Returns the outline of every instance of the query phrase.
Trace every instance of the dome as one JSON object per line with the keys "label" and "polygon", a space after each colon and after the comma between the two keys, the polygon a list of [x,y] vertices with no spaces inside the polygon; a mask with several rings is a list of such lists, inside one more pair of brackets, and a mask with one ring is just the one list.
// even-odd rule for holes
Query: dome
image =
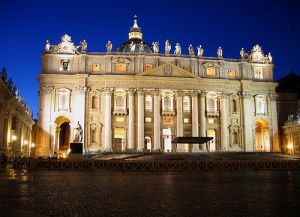
{"label": "dome", "polygon": [[144,51],[142,52],[141,53],[153,53],[151,46],[147,43],[140,39],[130,39],[120,45],[116,50],[116,52],[127,53],[133,52],[131,51],[131,47],[132,45],[135,46],[133,53],[140,53],[140,52],[140,45],[142,41],[144,46]]}
{"label": "dome", "polygon": [[[153,53],[151,46],[147,43],[143,41],[142,36],[141,28],[138,26],[137,21],[137,16],[134,16],[134,23],[132,27],[130,29],[129,36],[129,40],[128,40],[119,46],[116,50],[116,52],[127,53]],[[140,51],[140,48],[143,47],[143,51]]]}

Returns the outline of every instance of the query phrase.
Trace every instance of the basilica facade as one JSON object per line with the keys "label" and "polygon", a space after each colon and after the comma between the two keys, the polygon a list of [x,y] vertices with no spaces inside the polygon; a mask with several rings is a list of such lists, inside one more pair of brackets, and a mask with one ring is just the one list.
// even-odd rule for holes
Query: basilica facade
{"label": "basilica facade", "polygon": [[[75,46],[69,35],[64,35],[58,44],[52,46],[48,40],[45,45],[45,51],[42,57],[42,71],[38,78],[39,82],[39,118],[40,136],[37,154],[41,156],[48,156],[56,152],[68,150],[70,142],[82,142],[84,153],[132,151],[191,152],[218,151],[240,151],[244,152],[261,151],[279,151],[276,99],[275,89],[277,84],[273,82],[273,67],[271,54],[265,55],[259,45],[255,45],[249,54],[242,48],[240,52],[241,59],[232,59],[224,58],[222,48],[216,50],[217,57],[207,57],[203,48],[199,45],[195,51],[191,44],[187,49],[189,55],[182,55],[180,43],[176,43],[173,50],[171,43],[168,39],[163,47],[156,42],[149,44],[143,40],[142,32],[135,18],[129,33],[129,39],[114,51],[110,40],[106,46],[106,52],[88,52],[86,40],[81,41],[81,46]],[[179,136],[199,137],[214,137],[207,147],[197,144],[182,144],[172,145],[171,140]]]}

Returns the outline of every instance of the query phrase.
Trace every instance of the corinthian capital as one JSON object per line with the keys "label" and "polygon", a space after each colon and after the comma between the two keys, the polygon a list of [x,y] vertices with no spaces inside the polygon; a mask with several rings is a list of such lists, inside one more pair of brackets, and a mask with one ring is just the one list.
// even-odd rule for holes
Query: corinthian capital
{"label": "corinthian capital", "polygon": [[102,91],[104,94],[105,95],[112,95],[113,91],[113,88],[103,88]]}
{"label": "corinthian capital", "polygon": [[145,90],[140,88],[141,89],[137,89],[138,96],[139,95],[144,95],[145,94]]}
{"label": "corinthian capital", "polygon": [[42,89],[42,91],[46,93],[50,93],[54,90],[54,86],[43,86]]}
{"label": "corinthian capital", "polygon": [[136,89],[128,89],[128,91],[127,91],[129,96],[134,96],[134,95],[136,91]]}
{"label": "corinthian capital", "polygon": [[75,89],[75,93],[83,94],[84,93],[87,91],[87,87],[83,86],[76,86]]}
{"label": "corinthian capital", "polygon": [[197,97],[199,93],[199,91],[197,90],[193,90],[191,93],[191,94],[193,97]]}

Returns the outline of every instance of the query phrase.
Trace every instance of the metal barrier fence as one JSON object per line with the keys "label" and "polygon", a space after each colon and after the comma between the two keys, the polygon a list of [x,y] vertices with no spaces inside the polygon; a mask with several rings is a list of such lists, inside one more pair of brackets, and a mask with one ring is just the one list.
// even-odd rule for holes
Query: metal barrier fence
{"label": "metal barrier fence", "polygon": [[131,171],[191,171],[224,170],[300,170],[300,160],[205,160],[167,160],[163,161],[159,160],[148,161],[136,160],[132,161],[120,160],[106,160],[84,159],[66,159],[62,160],[50,159],[36,159],[20,158],[7,163],[0,161],[1,165],[14,169],[22,169],[37,170],[54,169],[63,170],[68,169],[91,170],[108,170]]}

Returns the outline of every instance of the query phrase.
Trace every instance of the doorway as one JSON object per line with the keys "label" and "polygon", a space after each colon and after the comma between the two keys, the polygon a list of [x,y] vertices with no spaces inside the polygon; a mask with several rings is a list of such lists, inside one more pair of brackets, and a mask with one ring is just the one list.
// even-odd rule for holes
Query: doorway
{"label": "doorway", "polygon": [[125,135],[126,135],[125,130],[124,128],[115,128],[114,133],[114,142],[113,151],[120,152],[125,150],[125,138],[126,140]]}
{"label": "doorway", "polygon": [[208,137],[212,137],[213,139],[210,141],[209,142],[208,151],[212,152],[216,150],[216,130],[214,129],[208,129],[207,131],[207,135]]}
{"label": "doorway", "polygon": [[162,130],[163,147],[164,152],[171,152],[172,150],[172,142],[171,144],[172,137],[172,133],[171,128],[167,128]]}
{"label": "doorway", "polygon": [[257,122],[256,120],[255,129],[255,137],[256,147],[256,151],[264,151],[269,152],[270,150],[270,141],[268,124],[265,120],[261,119],[260,118]]}

